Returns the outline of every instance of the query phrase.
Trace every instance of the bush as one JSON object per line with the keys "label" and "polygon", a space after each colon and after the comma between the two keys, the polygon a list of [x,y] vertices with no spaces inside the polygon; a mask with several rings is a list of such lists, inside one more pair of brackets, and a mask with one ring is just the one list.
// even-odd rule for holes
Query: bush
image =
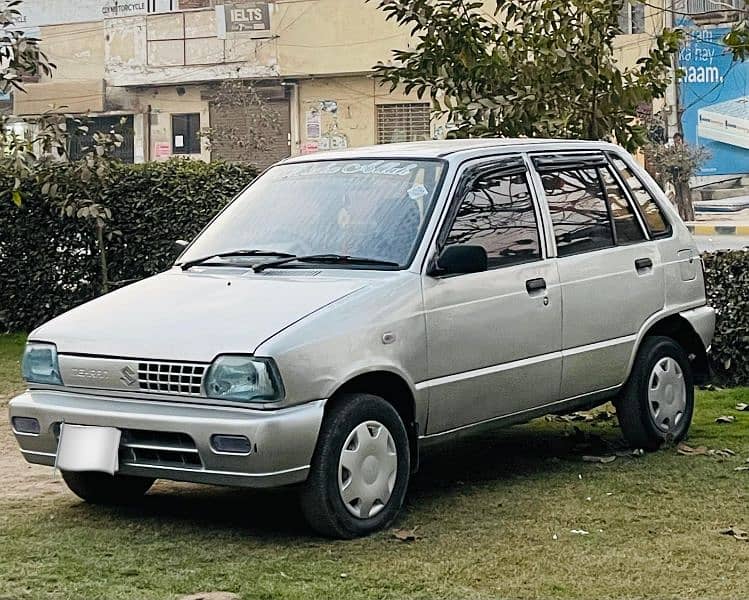
{"label": "bush", "polygon": [[734,251],[703,255],[705,267],[709,302],[714,306],[717,312],[716,331],[712,346],[711,365],[718,381],[728,385],[749,385],[749,251]]}
{"label": "bush", "polygon": [[[42,193],[42,185],[56,184],[60,191],[57,197],[95,196],[99,204],[112,212],[104,231],[109,281],[125,282],[150,276],[168,268],[180,250],[173,244],[176,239],[191,239],[239,191],[255,177],[256,170],[243,165],[174,159],[166,162],[131,165],[113,163],[105,178],[95,177],[86,182],[77,177],[74,164],[60,163],[39,166],[45,171],[23,181],[21,187],[22,205],[18,207],[6,199],[0,205],[0,330],[28,330],[61,313],[102,293],[102,273],[94,220],[75,215],[62,217],[61,202]],[[0,174],[0,185],[7,185],[8,174]]]}

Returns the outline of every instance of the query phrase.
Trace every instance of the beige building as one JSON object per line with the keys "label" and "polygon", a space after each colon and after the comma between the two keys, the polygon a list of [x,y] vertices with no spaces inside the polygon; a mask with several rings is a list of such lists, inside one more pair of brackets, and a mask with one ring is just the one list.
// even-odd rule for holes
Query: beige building
{"label": "beige building", "polygon": [[[123,150],[123,158],[137,162],[164,159],[172,155],[249,160],[264,165],[289,155],[379,143],[424,139],[444,136],[444,127],[429,120],[429,103],[377,85],[370,75],[373,64],[390,59],[392,48],[409,48],[408,31],[386,21],[374,2],[359,0],[275,0],[216,5],[218,0],[83,0],[54,23],[54,16],[39,10],[40,30],[43,46],[58,67],[52,79],[29,84],[27,93],[15,95],[14,111],[20,115],[34,115],[49,109],[91,115],[98,127],[106,128],[124,116],[131,133]],[[248,116],[247,108],[214,103],[216,86],[226,79],[253,80],[278,116],[272,142],[264,152],[228,143],[210,145],[198,132],[219,125],[241,124]],[[642,5],[625,7],[618,53],[623,63],[632,64],[649,48],[653,33],[665,24],[663,12]],[[32,6],[53,5],[54,0],[27,0]]]}

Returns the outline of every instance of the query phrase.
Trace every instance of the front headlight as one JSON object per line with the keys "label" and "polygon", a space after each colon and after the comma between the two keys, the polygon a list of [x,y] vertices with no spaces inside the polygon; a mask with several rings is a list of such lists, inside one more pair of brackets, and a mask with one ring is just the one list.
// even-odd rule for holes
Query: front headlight
{"label": "front headlight", "polygon": [[29,383],[63,385],[62,379],[61,379],[56,346],[50,343],[28,342],[25,348],[22,360],[22,374],[24,379]]}
{"label": "front headlight", "polygon": [[209,398],[228,401],[261,403],[277,401],[282,397],[282,385],[274,363],[271,360],[240,355],[223,355],[216,358],[210,367],[205,377],[204,384],[206,394]]}

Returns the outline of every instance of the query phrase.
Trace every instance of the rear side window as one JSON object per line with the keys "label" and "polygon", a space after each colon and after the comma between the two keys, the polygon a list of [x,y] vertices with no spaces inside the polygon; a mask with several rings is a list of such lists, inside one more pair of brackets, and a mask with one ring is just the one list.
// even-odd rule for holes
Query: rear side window
{"label": "rear side window", "polygon": [[653,237],[665,235],[670,232],[670,228],[660,208],[650,192],[645,187],[641,181],[621,158],[610,154],[609,156],[613,164],[620,175],[630,189],[634,198],[639,206],[646,223]]}
{"label": "rear side window", "polygon": [[568,168],[542,173],[541,175],[555,234],[558,256],[562,257],[614,246],[613,232],[604,194],[598,174],[598,169],[594,167]]}
{"label": "rear side window", "polygon": [[475,179],[471,187],[462,198],[458,213],[446,241],[446,245],[480,245],[486,250],[490,269],[537,260],[541,259],[540,242],[536,215],[526,174],[493,174],[481,175]]}
{"label": "rear side window", "polygon": [[626,194],[617,181],[608,167],[602,167],[600,171],[611,211],[616,235],[617,244],[625,245],[645,241],[645,235],[637,219],[633,208],[630,204]]}

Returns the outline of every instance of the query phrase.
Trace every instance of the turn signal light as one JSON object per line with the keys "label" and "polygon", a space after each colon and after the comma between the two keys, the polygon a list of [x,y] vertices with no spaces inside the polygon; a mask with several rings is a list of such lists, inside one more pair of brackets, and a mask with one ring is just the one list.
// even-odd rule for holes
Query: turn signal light
{"label": "turn signal light", "polygon": [[252,450],[252,446],[250,441],[247,437],[239,435],[230,435],[214,434],[211,438],[211,446],[218,453],[245,455],[250,454]]}

